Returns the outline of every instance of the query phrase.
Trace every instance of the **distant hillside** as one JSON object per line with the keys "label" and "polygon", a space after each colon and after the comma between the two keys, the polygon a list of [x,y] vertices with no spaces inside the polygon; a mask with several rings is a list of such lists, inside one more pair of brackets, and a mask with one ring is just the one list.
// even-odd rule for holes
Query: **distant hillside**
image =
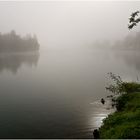
{"label": "distant hillside", "polygon": [[39,44],[36,36],[34,34],[33,38],[30,34],[25,36],[26,37],[21,37],[19,34],[18,36],[14,30],[13,29],[10,33],[2,34],[0,32],[0,53],[3,52],[23,52],[34,51],[39,50]]}
{"label": "distant hillside", "polygon": [[125,38],[121,40],[115,42],[113,46],[114,49],[121,49],[126,50],[124,49],[131,50],[140,50],[140,32],[137,32],[137,33],[130,35],[129,35]]}

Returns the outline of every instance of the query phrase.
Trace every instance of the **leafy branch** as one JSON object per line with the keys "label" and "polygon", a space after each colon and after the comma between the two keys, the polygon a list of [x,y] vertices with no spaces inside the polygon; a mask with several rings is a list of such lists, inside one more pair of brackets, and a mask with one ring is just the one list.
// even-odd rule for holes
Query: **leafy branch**
{"label": "leafy branch", "polygon": [[140,12],[140,11],[135,11],[137,12],[132,13],[130,18],[129,19],[128,29],[130,30],[131,29],[135,26],[137,26],[137,25],[140,21],[140,17],[137,17]]}
{"label": "leafy branch", "polygon": [[106,86],[106,90],[108,90],[113,93],[115,94],[119,94],[123,92],[124,91],[123,82],[120,76],[116,75],[111,72],[109,73],[108,74],[113,81],[114,81],[112,85],[111,83],[107,88]]}
{"label": "leafy branch", "polygon": [[129,93],[140,92],[140,83],[136,82],[127,82],[122,80],[120,76],[116,75],[111,72],[109,73],[108,73],[111,79],[112,81],[113,79],[113,83],[111,84],[107,87],[106,86],[106,90],[107,90],[115,94],[120,94]]}

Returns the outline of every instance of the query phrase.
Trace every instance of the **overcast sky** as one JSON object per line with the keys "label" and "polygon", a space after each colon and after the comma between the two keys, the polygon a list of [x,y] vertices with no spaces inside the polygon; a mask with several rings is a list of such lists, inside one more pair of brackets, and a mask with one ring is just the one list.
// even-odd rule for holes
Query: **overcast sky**
{"label": "overcast sky", "polygon": [[[46,1],[38,2],[40,1],[32,2],[34,1],[29,2],[25,1],[21,2],[0,2],[0,32],[4,33],[12,30],[13,29],[19,34],[24,35],[28,33],[36,34],[40,43],[42,47],[54,48],[59,47],[66,47],[79,46],[85,44],[91,43],[95,40],[107,39],[112,40],[124,37],[130,32],[127,28],[128,18],[131,13],[137,10],[140,10],[140,2],[138,1],[107,1],[76,1],[78,2],[72,1],[60,1]],[[137,26],[132,32],[140,31],[140,24],[138,28]]]}

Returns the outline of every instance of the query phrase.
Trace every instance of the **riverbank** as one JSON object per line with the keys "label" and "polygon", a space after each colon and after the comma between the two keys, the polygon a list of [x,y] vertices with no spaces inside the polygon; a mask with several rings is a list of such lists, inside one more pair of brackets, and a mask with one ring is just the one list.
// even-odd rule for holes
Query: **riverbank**
{"label": "riverbank", "polygon": [[[135,84],[130,83],[131,87],[126,94],[123,94],[116,99],[116,105],[117,111],[112,114],[110,114],[107,118],[103,120],[103,124],[99,129],[99,134],[101,139],[139,139],[140,137],[140,92],[138,91],[140,87],[140,84],[137,83]],[[129,92],[131,88],[132,90],[133,88],[132,92]],[[137,88],[135,87],[137,84]]]}

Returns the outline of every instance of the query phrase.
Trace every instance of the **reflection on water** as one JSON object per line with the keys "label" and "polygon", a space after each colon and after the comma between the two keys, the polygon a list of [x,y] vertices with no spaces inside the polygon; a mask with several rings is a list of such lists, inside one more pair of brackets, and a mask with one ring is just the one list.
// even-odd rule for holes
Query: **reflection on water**
{"label": "reflection on water", "polygon": [[[90,103],[91,105],[92,110],[91,114],[92,114],[90,119],[89,121],[89,125],[90,125],[95,128],[97,128],[101,126],[102,122],[103,119],[107,117],[108,114],[114,112],[114,108],[112,108],[111,103],[111,99],[105,98],[105,103],[104,105],[98,100],[92,103]],[[95,113],[92,113],[93,112]]]}
{"label": "reflection on water", "polygon": [[32,65],[36,66],[39,58],[39,52],[33,52],[31,53],[0,53],[0,72],[2,72],[4,70],[8,70],[12,72],[12,73],[16,73],[20,67],[24,64],[30,66],[34,66]]}
{"label": "reflection on water", "polygon": [[[139,71],[138,67],[135,66],[139,64],[137,60],[140,55],[132,55],[132,53],[124,52],[103,51],[95,50],[77,50],[72,51],[56,51],[40,52],[40,59],[38,54],[15,54],[5,55],[0,54],[0,138],[93,138],[92,133],[94,129],[100,126],[103,118],[110,112],[108,104],[102,105],[98,100],[106,97],[109,93],[105,90],[108,80],[107,73],[112,72],[122,76],[123,79],[133,79]],[[31,66],[37,64],[37,66],[32,68]]]}

